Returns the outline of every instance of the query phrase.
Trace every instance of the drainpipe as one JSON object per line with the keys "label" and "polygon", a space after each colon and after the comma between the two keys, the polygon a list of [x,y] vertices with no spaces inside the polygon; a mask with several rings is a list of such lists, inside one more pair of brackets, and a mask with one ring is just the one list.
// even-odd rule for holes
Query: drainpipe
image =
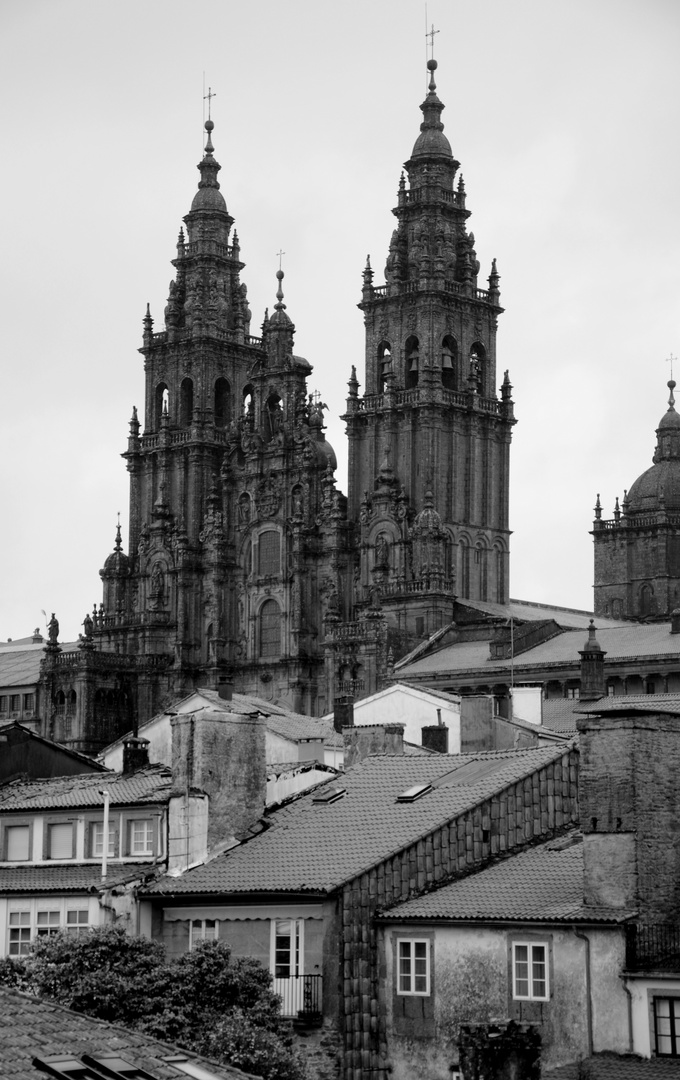
{"label": "drainpipe", "polygon": [[580,932],[576,926],[573,926],[575,936],[585,942],[586,960],[586,980],[587,1012],[586,1016],[587,1022],[587,1033],[588,1057],[592,1056],[593,1052],[593,1033],[592,998],[591,993],[592,989],[591,978],[591,955],[590,940],[588,936]]}
{"label": "drainpipe", "polygon": [[101,878],[103,882],[106,878],[107,872],[108,842],[109,826],[110,794],[108,790],[103,790],[99,792],[104,798],[103,838],[102,843],[102,863]]}

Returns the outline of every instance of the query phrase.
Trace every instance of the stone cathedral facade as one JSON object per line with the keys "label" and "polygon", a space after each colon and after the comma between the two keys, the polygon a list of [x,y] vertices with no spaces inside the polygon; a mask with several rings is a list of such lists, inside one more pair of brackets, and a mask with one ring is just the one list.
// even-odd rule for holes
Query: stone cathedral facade
{"label": "stone cathedral facade", "polygon": [[324,436],[324,407],[309,383],[313,365],[295,353],[294,326],[284,304],[282,271],[271,314],[265,313],[260,335],[253,336],[239,238],[219,184],[210,119],[199,184],[179,237],[162,329],[146,311],[142,349],[146,380],[143,418],[133,412],[125,454],[130,480],[129,534],[126,551],[118,528],[114,550],[103,565],[103,601],[86,620],[78,650],[66,653],[52,634],[41,676],[53,738],[93,751],[195,687],[231,682],[235,689],[312,714],[330,711],[338,697],[367,695],[378,689],[392,662],[451,619],[454,597],[508,602],[509,525],[508,521],[509,452],[514,415],[508,372],[497,391],[496,334],[500,294],[496,265],[481,284],[463,181],[443,127],[434,78],[436,61],[429,61],[430,82],[418,136],[399,185],[383,285],[366,263],[360,304],[367,334],[362,388],[353,366],[344,413],[349,444],[348,495],[336,486],[336,455]]}

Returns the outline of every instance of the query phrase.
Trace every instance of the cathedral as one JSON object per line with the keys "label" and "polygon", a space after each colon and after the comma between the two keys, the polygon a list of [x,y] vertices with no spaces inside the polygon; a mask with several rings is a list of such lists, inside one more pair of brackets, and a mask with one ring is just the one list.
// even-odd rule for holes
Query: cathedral
{"label": "cathedral", "polygon": [[210,118],[198,187],[179,234],[162,329],[156,326],[148,309],[142,325],[146,397],[142,417],[133,409],[125,453],[130,485],[128,538],[125,546],[119,529],[102,571],[103,601],[85,620],[78,647],[67,652],[51,632],[40,677],[46,700],[54,704],[48,735],[81,750],[94,751],[196,687],[229,686],[312,715],[330,711],[337,700],[364,696],[380,688],[393,663],[451,619],[456,598],[507,604],[509,568],[509,448],[515,418],[508,372],[497,387],[496,330],[501,310],[497,265],[481,281],[465,187],[444,128],[435,82],[436,60],[428,61],[429,83],[419,132],[401,175],[382,285],[367,260],[359,304],[365,323],[365,365],[351,367],[344,410],[349,452],[348,495],[336,486],[336,456],[324,433],[324,404],[310,388],[311,362],[295,353],[295,327],[284,303],[283,272],[279,269],[275,303],[253,335],[240,241],[220,186]]}

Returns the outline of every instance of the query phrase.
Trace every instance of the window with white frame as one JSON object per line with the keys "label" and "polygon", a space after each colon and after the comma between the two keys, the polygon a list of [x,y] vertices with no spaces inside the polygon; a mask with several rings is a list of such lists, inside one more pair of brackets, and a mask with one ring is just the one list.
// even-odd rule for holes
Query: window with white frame
{"label": "window with white frame", "polygon": [[5,857],[7,861],[27,861],[30,857],[30,826],[26,824],[24,825],[17,825],[7,826],[5,832]]}
{"label": "window with white frame", "polygon": [[32,937],[31,918],[30,911],[10,911],[9,916],[9,930],[8,951],[10,956],[23,956],[28,954]]}
{"label": "window with white frame", "polygon": [[219,921],[212,919],[192,919],[189,925],[189,948],[192,950],[199,941],[208,940],[218,940]]}
{"label": "window with white frame", "polygon": [[397,943],[397,994],[402,995],[426,996],[430,994],[430,942],[426,939],[408,939],[400,938]]}
{"label": "window with white frame", "polygon": [[129,855],[152,855],[154,851],[154,824],[153,819],[138,819],[130,821],[128,826],[129,834]]}
{"label": "window with white frame", "polygon": [[36,913],[36,933],[38,937],[45,937],[53,935],[59,932],[60,928],[60,910],[43,910]]}
{"label": "window with white frame", "polygon": [[274,979],[287,979],[294,978],[302,974],[303,962],[303,919],[298,919],[274,920],[273,926],[272,959]]}
{"label": "window with white frame", "polygon": [[517,1000],[539,1000],[544,1001],[549,999],[548,944],[544,942],[515,941],[512,945],[512,974],[513,998]]}
{"label": "window with white frame", "polygon": [[65,927],[68,932],[72,934],[78,934],[89,929],[89,911],[86,909],[67,909]]}
{"label": "window with white frame", "polygon": [[[103,858],[103,851],[104,823],[102,821],[92,823],[90,831],[90,855],[94,858]],[[115,824],[110,822],[108,828],[108,844],[107,857],[116,857],[116,831]]]}
{"label": "window with white frame", "polygon": [[680,1053],[680,998],[668,997],[654,997],[653,1003],[655,1038],[655,1051],[657,1055],[679,1057]]}

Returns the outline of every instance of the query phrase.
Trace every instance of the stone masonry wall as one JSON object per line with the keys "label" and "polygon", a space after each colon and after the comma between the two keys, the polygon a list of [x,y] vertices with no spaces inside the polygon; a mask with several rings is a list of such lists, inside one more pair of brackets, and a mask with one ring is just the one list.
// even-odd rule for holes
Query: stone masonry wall
{"label": "stone masonry wall", "polygon": [[389,1069],[384,996],[380,996],[377,933],[373,920],[376,911],[418,895],[432,885],[451,881],[490,859],[544,838],[578,821],[578,751],[572,747],[550,763],[440,827],[344,886],[342,896],[342,922],[341,941],[343,968],[344,1044],[344,1080],[387,1080]]}

